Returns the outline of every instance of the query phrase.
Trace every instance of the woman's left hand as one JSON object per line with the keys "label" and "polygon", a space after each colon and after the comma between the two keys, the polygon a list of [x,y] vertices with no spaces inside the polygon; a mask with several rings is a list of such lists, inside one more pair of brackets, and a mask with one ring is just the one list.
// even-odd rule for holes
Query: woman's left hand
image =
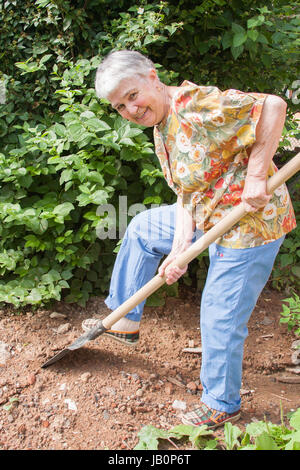
{"label": "woman's left hand", "polygon": [[251,176],[247,176],[245,180],[245,184],[241,199],[244,204],[245,210],[248,212],[254,212],[265,206],[271,200],[271,195],[267,194],[267,182],[265,179],[261,179],[257,177]]}

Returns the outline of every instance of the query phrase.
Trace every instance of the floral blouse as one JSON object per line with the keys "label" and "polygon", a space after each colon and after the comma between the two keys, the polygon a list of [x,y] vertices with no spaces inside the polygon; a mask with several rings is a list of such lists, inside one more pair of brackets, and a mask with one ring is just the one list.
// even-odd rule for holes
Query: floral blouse
{"label": "floral blouse", "polygon": [[[185,207],[192,215],[197,227],[205,232],[231,211],[233,206],[240,204],[247,170],[248,158],[247,150],[255,141],[255,132],[257,123],[260,117],[264,101],[267,95],[258,93],[246,93],[232,89],[223,92],[213,86],[198,86],[185,80],[174,96],[169,113],[164,122],[154,128],[154,137],[156,152],[160,162],[164,176],[168,184],[181,199]],[[232,248],[247,248],[262,245],[278,239],[296,227],[295,216],[286,185],[282,185],[275,192],[267,205],[254,213],[249,213],[217,242],[221,245]],[[272,175],[278,170],[272,161],[267,176]]]}

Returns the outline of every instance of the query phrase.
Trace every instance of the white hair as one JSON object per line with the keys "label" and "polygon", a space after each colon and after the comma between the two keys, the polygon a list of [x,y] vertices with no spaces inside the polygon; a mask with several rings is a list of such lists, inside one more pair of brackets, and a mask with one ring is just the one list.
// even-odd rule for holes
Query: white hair
{"label": "white hair", "polygon": [[155,68],[154,63],[149,59],[147,57],[136,51],[126,50],[122,50],[109,53],[99,66],[96,74],[95,85],[96,93],[99,98],[107,98],[119,85],[122,80],[138,76],[145,78],[151,69]]}

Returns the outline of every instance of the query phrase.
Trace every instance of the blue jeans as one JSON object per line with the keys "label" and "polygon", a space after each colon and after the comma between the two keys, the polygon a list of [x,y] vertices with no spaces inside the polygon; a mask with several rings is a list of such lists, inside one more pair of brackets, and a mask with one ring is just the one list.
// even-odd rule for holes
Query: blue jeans
{"label": "blue jeans", "polygon": [[[231,413],[240,409],[240,395],[244,342],[248,334],[247,323],[259,296],[270,276],[276,256],[284,239],[282,238],[262,246],[245,249],[229,249],[213,243],[209,248],[210,266],[201,299],[200,324],[202,348],[202,360],[200,377],[203,388],[202,401],[208,406],[217,410]],[[113,270],[109,294],[105,301],[109,309],[114,310],[131,296],[155,275],[162,257],[171,251],[176,220],[176,204],[143,211],[133,218],[126,231]],[[145,300],[125,317],[135,321],[140,321],[144,308]],[[195,239],[201,236],[201,231],[195,231]]]}

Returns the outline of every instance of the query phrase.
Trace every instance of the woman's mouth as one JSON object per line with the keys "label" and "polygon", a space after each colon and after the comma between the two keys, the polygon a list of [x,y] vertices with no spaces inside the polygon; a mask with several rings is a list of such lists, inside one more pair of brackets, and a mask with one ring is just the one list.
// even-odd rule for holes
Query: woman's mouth
{"label": "woman's mouth", "polygon": [[144,112],[140,113],[140,114],[135,116],[135,119],[138,120],[142,120],[145,116],[148,110],[148,107],[147,107]]}

